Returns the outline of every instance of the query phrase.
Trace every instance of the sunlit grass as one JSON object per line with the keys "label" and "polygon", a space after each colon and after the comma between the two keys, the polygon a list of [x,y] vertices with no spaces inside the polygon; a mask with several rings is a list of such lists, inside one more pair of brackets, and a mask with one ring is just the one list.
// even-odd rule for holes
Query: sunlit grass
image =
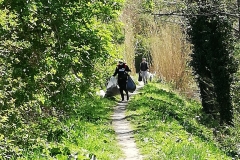
{"label": "sunlit grass", "polygon": [[220,160],[232,159],[217,147],[213,140],[213,134],[211,128],[208,128],[201,123],[200,117],[202,117],[201,107],[199,103],[185,99],[179,95],[170,90],[166,90],[164,86],[160,84],[149,84],[143,88],[140,94],[135,96],[129,104],[127,114],[135,131],[135,136],[137,144],[145,158],[145,159],[158,160],[182,159],[183,160],[189,159],[190,160],[194,159],[203,160],[207,159],[211,160],[222,159]]}
{"label": "sunlit grass", "polygon": [[95,155],[97,159],[108,160],[117,159],[122,156],[122,152],[117,142],[115,133],[112,127],[111,121],[111,117],[110,117],[113,112],[113,107],[115,106],[115,102],[107,99],[93,98],[91,99],[84,99],[79,107],[75,108],[65,119],[61,120],[61,123],[57,126],[55,128],[54,132],[52,132],[51,139],[47,140],[45,139],[39,140],[39,144],[37,144],[34,148],[24,151],[24,155],[22,159],[40,159],[44,160],[55,159],[60,160],[73,159],[77,159],[81,160],[86,159],[91,159]]}

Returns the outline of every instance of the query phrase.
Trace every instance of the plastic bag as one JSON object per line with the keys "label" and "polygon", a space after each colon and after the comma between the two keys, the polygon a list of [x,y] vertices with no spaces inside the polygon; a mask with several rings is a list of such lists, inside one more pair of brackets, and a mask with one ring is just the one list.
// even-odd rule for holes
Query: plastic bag
{"label": "plastic bag", "polygon": [[120,94],[119,87],[117,86],[111,86],[113,87],[108,88],[106,92],[105,97],[112,97],[117,95]]}
{"label": "plastic bag", "polygon": [[107,89],[113,87],[113,86],[117,86],[117,79],[115,77],[111,77],[107,85]]}
{"label": "plastic bag", "polygon": [[139,72],[138,79],[139,82],[142,81],[142,76],[141,72]]}
{"label": "plastic bag", "polygon": [[117,79],[115,77],[111,77],[109,81],[107,86],[107,90],[105,96],[106,97],[116,96],[116,95],[120,94],[118,85],[117,84]]}
{"label": "plastic bag", "polygon": [[127,90],[132,93],[136,90],[136,84],[135,83],[129,75],[127,83]]}

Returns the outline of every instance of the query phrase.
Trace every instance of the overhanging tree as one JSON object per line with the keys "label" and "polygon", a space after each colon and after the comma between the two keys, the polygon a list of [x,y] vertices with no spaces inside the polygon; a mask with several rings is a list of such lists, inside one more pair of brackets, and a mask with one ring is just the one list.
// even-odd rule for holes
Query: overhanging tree
{"label": "overhanging tree", "polygon": [[[25,129],[36,126],[33,122],[38,122],[48,117],[62,116],[64,112],[81,106],[81,99],[90,94],[94,85],[104,73],[102,71],[105,66],[100,66],[98,72],[96,64],[103,63],[114,56],[114,47],[120,32],[115,32],[113,35],[113,30],[119,27],[115,21],[123,3],[122,0],[99,1],[77,0],[68,1],[62,0],[1,0],[0,5],[0,71],[1,75],[0,80],[0,117],[4,117],[7,121],[6,122],[1,121],[0,126],[1,134],[8,143],[0,142],[0,146],[4,146],[0,151],[2,158],[6,154],[8,158],[13,155],[18,155],[8,146],[13,146],[21,144],[21,149],[26,148],[34,144],[37,137],[47,135],[40,135],[35,129],[31,130]],[[50,125],[44,122],[44,129],[48,130]],[[27,138],[23,136],[28,134]],[[11,157],[13,160],[17,157]],[[54,124],[54,121],[49,122]]]}
{"label": "overhanging tree", "polygon": [[[114,22],[117,18],[123,2],[122,0],[105,2],[97,1],[92,2],[86,1],[59,1],[55,0],[47,1],[41,1],[37,0],[31,1],[16,0],[14,1],[1,1],[0,8],[7,15],[4,17],[6,21],[3,20],[0,28],[1,34],[1,41],[2,55],[1,60],[5,66],[6,64],[10,65],[1,69],[9,69],[8,78],[13,79],[20,79],[25,85],[20,87],[7,97],[14,97],[16,106],[22,106],[32,101],[38,106],[51,106],[65,107],[69,105],[68,100],[73,100],[74,95],[79,95],[88,92],[96,79],[97,76],[95,64],[108,60],[114,47],[114,36],[118,37],[112,33]],[[72,73],[75,73],[80,80],[77,82]],[[17,83],[11,86],[15,87],[19,84]]]}

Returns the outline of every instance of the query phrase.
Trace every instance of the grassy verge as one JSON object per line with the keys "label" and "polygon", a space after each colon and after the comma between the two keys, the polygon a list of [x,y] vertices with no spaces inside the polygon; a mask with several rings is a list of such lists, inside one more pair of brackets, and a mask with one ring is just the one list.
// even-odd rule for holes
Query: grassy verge
{"label": "grassy verge", "polygon": [[122,153],[115,138],[115,133],[112,127],[110,117],[113,111],[113,107],[115,106],[115,102],[107,99],[94,98],[90,99],[84,99],[79,107],[75,109],[66,117],[58,121],[53,128],[46,137],[42,137],[38,139],[37,143],[28,150],[23,152],[23,157],[18,159],[38,159],[47,160],[51,159],[64,160],[70,159],[89,160],[95,155],[97,159],[102,160],[110,160],[117,159],[122,156]]}
{"label": "grassy verge", "polygon": [[214,137],[212,129],[203,123],[206,123],[199,103],[193,101],[187,100],[171,91],[167,90],[166,87],[160,84],[153,84],[153,83],[144,87],[139,95],[135,96],[130,103],[127,110],[127,115],[133,126],[135,133],[135,138],[138,146],[141,152],[145,157],[145,159],[158,160],[182,159],[183,160],[189,159],[206,160],[204,159],[213,160],[220,159],[222,160],[233,159],[227,156],[224,152],[219,149],[214,141]]}

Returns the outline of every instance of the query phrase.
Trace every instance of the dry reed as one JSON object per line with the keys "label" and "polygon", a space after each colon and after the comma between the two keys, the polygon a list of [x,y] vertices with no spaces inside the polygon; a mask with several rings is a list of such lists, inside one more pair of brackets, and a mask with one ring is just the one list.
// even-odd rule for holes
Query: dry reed
{"label": "dry reed", "polygon": [[[144,27],[139,25],[141,15],[137,14],[138,6],[136,3],[131,5],[132,1],[129,1],[127,6],[125,8],[121,17],[121,21],[125,24],[125,42],[123,46],[122,54],[124,58],[132,69],[135,72],[134,66],[136,47],[134,43],[136,40],[136,32],[138,32],[139,28],[144,28],[144,31],[148,31],[146,38],[148,39],[148,47],[151,54],[152,60],[152,65],[150,69],[151,72],[156,72],[157,77],[167,82],[174,84],[174,88],[179,90],[183,93],[187,93],[189,97],[190,96],[194,96],[196,88],[196,85],[191,74],[191,70],[188,64],[189,58],[189,53],[191,53],[190,45],[187,41],[182,29],[180,25],[174,24],[162,23],[162,25],[157,24],[151,17],[145,20]],[[145,22],[148,22],[147,26]],[[148,27],[146,30],[146,26]]]}

